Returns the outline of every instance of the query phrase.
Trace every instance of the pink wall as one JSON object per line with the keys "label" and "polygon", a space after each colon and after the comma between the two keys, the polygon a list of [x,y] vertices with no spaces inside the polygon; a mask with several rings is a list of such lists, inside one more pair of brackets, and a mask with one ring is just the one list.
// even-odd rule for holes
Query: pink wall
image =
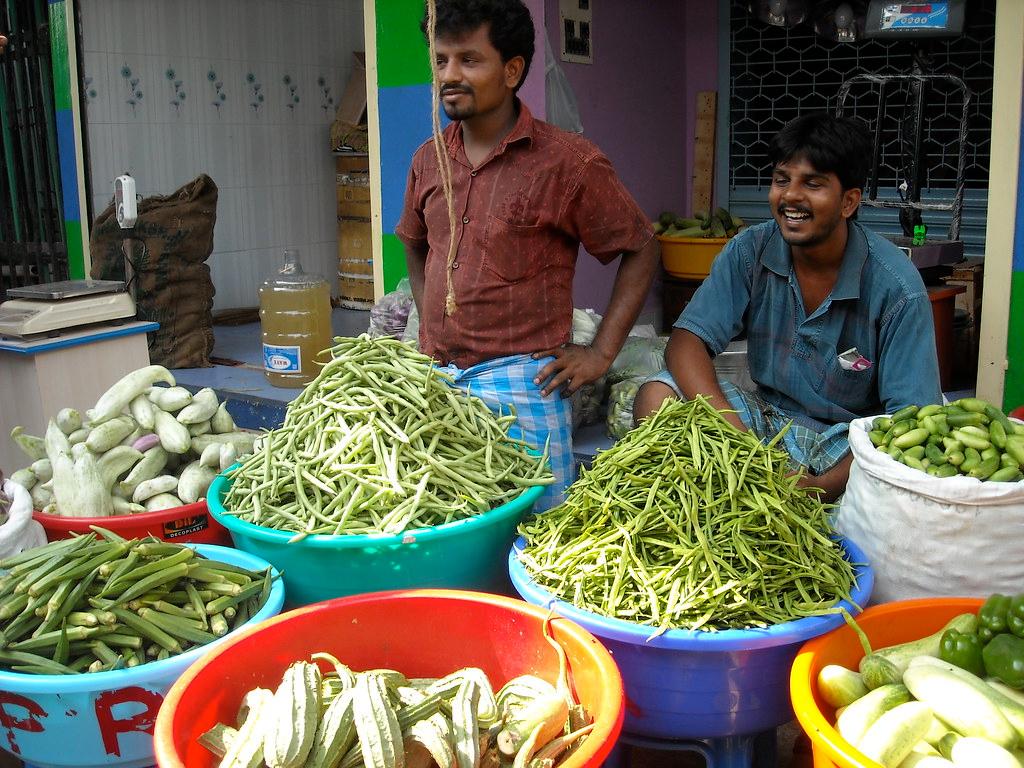
{"label": "pink wall", "polygon": [[[693,108],[698,90],[715,89],[717,74],[717,2],[681,2],[677,0],[645,0],[638,2],[599,0],[593,3],[593,65],[560,62],[577,96],[585,135],[604,151],[639,204],[652,218],[665,208],[688,213],[693,136]],[[617,264],[605,267],[581,252],[574,288],[575,305],[604,311],[609,298]],[[560,44],[558,0],[546,0],[545,19],[556,54]],[[660,290],[656,284],[645,308],[648,313],[658,310]]]}
{"label": "pink wall", "polygon": [[523,0],[530,10],[534,20],[535,30],[535,53],[527,79],[518,94],[527,105],[534,116],[541,119],[546,116],[545,102],[544,31],[544,0]]}

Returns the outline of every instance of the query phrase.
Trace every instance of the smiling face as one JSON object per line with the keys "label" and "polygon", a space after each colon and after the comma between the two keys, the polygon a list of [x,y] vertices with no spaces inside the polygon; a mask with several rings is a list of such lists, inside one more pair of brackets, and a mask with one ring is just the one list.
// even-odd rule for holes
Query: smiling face
{"label": "smiling face", "polygon": [[488,24],[484,24],[472,32],[459,36],[439,37],[436,41],[436,66],[440,83],[441,102],[446,115],[453,120],[467,120],[493,113],[514,98],[514,90],[523,73],[524,59],[518,56],[504,63],[499,52],[490,41]]}
{"label": "smiling face", "polygon": [[773,171],[769,200],[773,215],[779,226],[784,239],[791,247],[812,248],[830,242],[845,243],[846,221],[857,209],[861,198],[861,189],[843,190],[837,174],[819,172],[803,155],[798,155],[776,165]]}

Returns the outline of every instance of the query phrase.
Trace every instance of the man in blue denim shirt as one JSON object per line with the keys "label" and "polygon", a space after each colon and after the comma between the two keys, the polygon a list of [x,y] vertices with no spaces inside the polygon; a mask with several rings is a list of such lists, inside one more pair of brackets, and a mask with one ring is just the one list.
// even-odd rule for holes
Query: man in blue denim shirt
{"label": "man in blue denim shirt", "polygon": [[[903,251],[855,222],[871,154],[869,139],[862,122],[815,113],[788,123],[771,142],[769,156],[773,169],[769,200],[774,220],[748,228],[732,239],[715,261],[710,274],[676,322],[666,353],[667,370],[643,384],[633,409],[638,420],[655,411],[667,397],[706,395],[716,408],[735,410],[725,416],[741,429],[753,429],[762,439],[771,437],[790,420],[794,423],[783,442],[795,465],[807,467],[811,474],[801,482],[825,490],[824,500],[834,500],[845,488],[852,460],[847,443],[848,424],[853,418],[896,410],[910,404],[942,403],[931,306],[920,275]],[[747,337],[750,372],[757,391],[749,393],[717,378],[711,359],[742,334]]]}

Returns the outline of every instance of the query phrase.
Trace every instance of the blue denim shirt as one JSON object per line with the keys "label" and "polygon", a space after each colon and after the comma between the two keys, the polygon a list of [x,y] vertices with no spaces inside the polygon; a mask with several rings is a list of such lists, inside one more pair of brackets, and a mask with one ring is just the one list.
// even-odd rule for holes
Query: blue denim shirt
{"label": "blue denim shirt", "polygon": [[[799,422],[818,429],[864,416],[894,411],[909,404],[942,403],[931,305],[920,274],[904,253],[888,241],[852,220],[844,260],[832,292],[808,317],[789,251],[774,220],[747,228],[731,240],[715,260],[710,273],[674,325],[701,338],[714,356],[722,352],[731,340],[746,332],[750,372],[761,396]],[[867,371],[843,370],[837,356],[854,347],[873,364]]]}

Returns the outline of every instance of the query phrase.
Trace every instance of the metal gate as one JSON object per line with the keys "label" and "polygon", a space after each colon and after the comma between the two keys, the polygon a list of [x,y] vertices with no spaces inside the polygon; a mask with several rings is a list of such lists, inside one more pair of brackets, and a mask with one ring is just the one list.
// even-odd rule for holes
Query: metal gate
{"label": "metal gate", "polygon": [[68,262],[64,231],[60,172],[52,79],[51,42],[46,0],[0,0],[0,30],[10,39],[5,52],[0,55],[0,300],[4,299],[8,288],[68,279]]}

